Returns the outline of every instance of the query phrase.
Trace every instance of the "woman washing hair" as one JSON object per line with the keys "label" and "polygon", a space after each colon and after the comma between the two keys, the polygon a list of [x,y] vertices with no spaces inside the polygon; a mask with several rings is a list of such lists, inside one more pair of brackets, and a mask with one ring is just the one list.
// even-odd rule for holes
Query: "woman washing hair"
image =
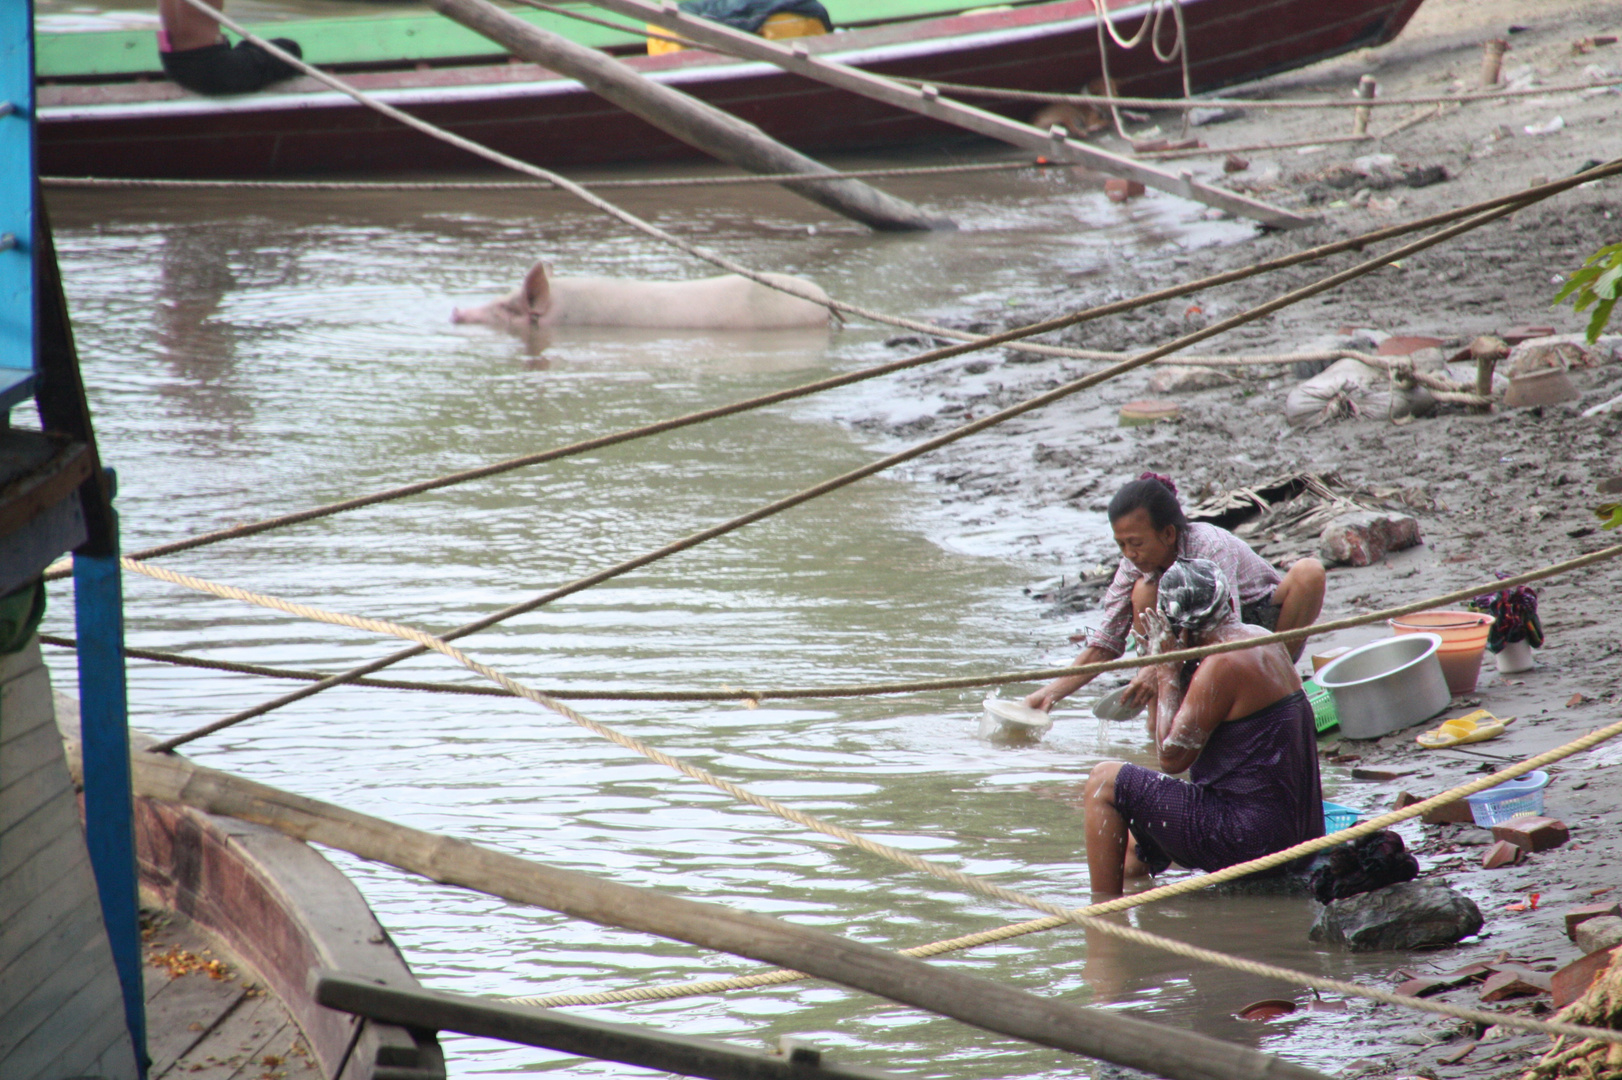
{"label": "woman washing hair", "polygon": [[[1121,894],[1124,877],[1157,873],[1171,863],[1211,871],[1265,855],[1324,834],[1314,717],[1288,653],[1275,644],[1210,656],[1187,664],[1159,663],[1143,669],[1151,696],[1149,721],[1161,772],[1118,761],[1103,761],[1092,769],[1085,792],[1086,848],[1092,891],[1099,898]],[[1157,653],[1260,636],[1259,628],[1238,623],[1231,586],[1220,566],[1204,559],[1177,560],[1161,577],[1156,607],[1142,614],[1148,653]],[[1174,778],[1186,770],[1188,781]]]}
{"label": "woman washing hair", "polygon": [[[1109,503],[1108,516],[1122,559],[1101,603],[1103,614],[1101,625],[1087,635],[1084,648],[1073,664],[1082,665],[1115,659],[1124,653],[1128,632],[1142,629],[1140,615],[1155,608],[1158,582],[1162,574],[1179,558],[1207,559],[1222,568],[1237,595],[1240,622],[1270,631],[1294,629],[1314,623],[1322,607],[1325,589],[1325,571],[1318,559],[1300,559],[1282,574],[1256,554],[1242,539],[1217,526],[1187,521],[1170,477],[1147,473],[1123,486]],[[1044,711],[1092,680],[1093,675],[1061,677],[1025,698],[1027,704]],[[1136,678],[1122,700],[1131,706],[1145,706],[1153,695],[1146,678]],[[1293,644],[1290,659],[1299,659],[1305,640]]]}

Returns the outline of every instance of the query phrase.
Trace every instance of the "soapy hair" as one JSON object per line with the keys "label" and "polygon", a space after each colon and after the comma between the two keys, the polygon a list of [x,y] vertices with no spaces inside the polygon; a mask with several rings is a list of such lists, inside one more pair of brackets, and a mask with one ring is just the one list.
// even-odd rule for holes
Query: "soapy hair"
{"label": "soapy hair", "polygon": [[1179,631],[1203,633],[1220,624],[1233,609],[1233,587],[1226,574],[1215,562],[1203,559],[1178,559],[1162,574],[1158,586],[1157,607],[1170,625]]}

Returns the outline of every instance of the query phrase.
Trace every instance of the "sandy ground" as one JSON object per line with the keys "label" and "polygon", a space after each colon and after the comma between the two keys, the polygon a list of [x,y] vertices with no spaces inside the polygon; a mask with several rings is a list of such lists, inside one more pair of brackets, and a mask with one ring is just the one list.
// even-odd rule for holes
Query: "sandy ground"
{"label": "sandy ground", "polygon": [[[1186,496],[1247,485],[1294,470],[1336,474],[1350,486],[1402,490],[1422,526],[1425,543],[1371,567],[1330,572],[1326,619],[1403,603],[1565,559],[1622,540],[1595,528],[1602,482],[1622,476],[1622,415],[1583,420],[1580,409],[1622,393],[1622,360],[1572,374],[1583,399],[1568,405],[1474,415],[1457,405],[1404,425],[1365,417],[1301,431],[1285,424],[1282,401],[1296,377],[1289,369],[1257,368],[1229,387],[1179,395],[1182,419],[1149,427],[1117,428],[1119,405],[1147,396],[1148,369],[946,449],[917,472],[965,513],[1028,513],[1059,502],[1098,512],[1117,485],[1146,469],[1173,474]],[[1247,152],[1248,170],[1225,176],[1220,157],[1196,159],[1184,167],[1289,207],[1320,213],[1323,225],[1242,244],[1115,266],[1019,309],[989,314],[979,327],[1012,326],[1521,188],[1622,154],[1622,96],[1566,93],[1459,107],[1379,143],[1330,145],[1316,152]],[[1600,245],[1622,239],[1622,182],[1611,181],[1567,194],[1201,346],[1208,353],[1282,352],[1332,343],[1346,326],[1442,338],[1450,349],[1524,323],[1577,331],[1582,318],[1550,304],[1558,280]],[[1324,770],[1360,809],[1385,809],[1402,789],[1430,795],[1500,765],[1559,745],[1622,714],[1622,559],[1540,586],[1548,642],[1531,673],[1500,677],[1489,655],[1476,693],[1454,702],[1454,716],[1478,704],[1515,721],[1505,736],[1469,751],[1421,751],[1408,730],[1373,742],[1324,741]],[[1406,830],[1433,875],[1472,896],[1488,918],[1480,939],[1440,953],[1392,957],[1392,971],[1438,972],[1505,953],[1549,972],[1579,955],[1562,931],[1564,910],[1622,895],[1616,860],[1622,813],[1622,744],[1552,768],[1546,808],[1571,826],[1572,842],[1516,867],[1484,871],[1480,858],[1491,835],[1472,826],[1414,826]],[[1574,54],[1575,40],[1622,30],[1622,7],[1612,3],[1429,0],[1399,41],[1242,89],[1258,96],[1345,92],[1365,72],[1378,77],[1382,95],[1441,93],[1477,83],[1483,40],[1508,35],[1505,75],[1548,85],[1585,81],[1590,65],[1622,73],[1622,43]],[[1342,1075],[1460,1077],[1517,1076],[1547,1040],[1482,1032],[1470,1024],[1376,1010],[1383,1027],[1356,1046]],[[1003,356],[906,376],[910,390],[944,396],[943,411],[899,426],[877,418],[858,425],[910,440],[1059,384],[1089,369],[1084,363]],[[1127,349],[1165,342],[1189,325],[1189,298],[1069,330],[1063,340],[1090,348]],[[1260,114],[1195,130],[1213,147],[1315,138],[1346,131],[1348,116],[1297,112]],[[1379,151],[1411,165],[1444,165],[1447,182],[1357,194],[1317,180],[1327,169]],[[1224,316],[1357,261],[1350,254],[1211,291],[1196,298],[1206,318]],[[1031,592],[1049,604],[1059,581],[1114,561],[1108,544],[1060,541],[1053,581],[1033,581]],[[1049,608],[1051,635],[1041,662],[1064,662],[1074,651],[1064,638],[1087,622],[1094,593]],[[1384,636],[1369,627],[1313,642],[1311,652]],[[1547,996],[1484,1006],[1546,1013]],[[1057,540],[1032,532],[1026,554],[1049,558]],[[1401,773],[1395,780],[1352,782],[1354,767]],[[1395,106],[1371,125],[1382,131],[1415,111]],[[1524,130],[1558,116],[1564,129],[1537,137]],[[1477,987],[1465,987],[1447,999],[1479,1005]],[[1162,112],[1152,120],[1175,134],[1176,117]]]}

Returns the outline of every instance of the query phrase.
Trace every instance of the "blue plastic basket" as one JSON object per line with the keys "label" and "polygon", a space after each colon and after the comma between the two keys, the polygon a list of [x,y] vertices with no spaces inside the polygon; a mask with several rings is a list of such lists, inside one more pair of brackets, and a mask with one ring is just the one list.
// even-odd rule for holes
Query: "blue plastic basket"
{"label": "blue plastic basket", "polygon": [[1352,808],[1325,800],[1323,804],[1323,811],[1325,835],[1349,828],[1357,823],[1360,812]]}
{"label": "blue plastic basket", "polygon": [[1482,827],[1489,827],[1519,816],[1541,814],[1544,808],[1544,789],[1550,781],[1549,773],[1537,770],[1481,792],[1466,797],[1475,823]]}

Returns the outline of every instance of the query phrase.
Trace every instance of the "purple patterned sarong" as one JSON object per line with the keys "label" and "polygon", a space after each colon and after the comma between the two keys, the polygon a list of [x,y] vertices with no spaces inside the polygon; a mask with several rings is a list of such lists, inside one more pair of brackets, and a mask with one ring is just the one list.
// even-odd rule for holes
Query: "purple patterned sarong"
{"label": "purple patterned sarong", "polygon": [[1115,779],[1115,803],[1136,839],[1139,857],[1157,874],[1171,861],[1188,868],[1213,871],[1274,852],[1324,834],[1314,715],[1304,692],[1299,691],[1246,717],[1218,725],[1184,780],[1133,764],[1122,765]]}

